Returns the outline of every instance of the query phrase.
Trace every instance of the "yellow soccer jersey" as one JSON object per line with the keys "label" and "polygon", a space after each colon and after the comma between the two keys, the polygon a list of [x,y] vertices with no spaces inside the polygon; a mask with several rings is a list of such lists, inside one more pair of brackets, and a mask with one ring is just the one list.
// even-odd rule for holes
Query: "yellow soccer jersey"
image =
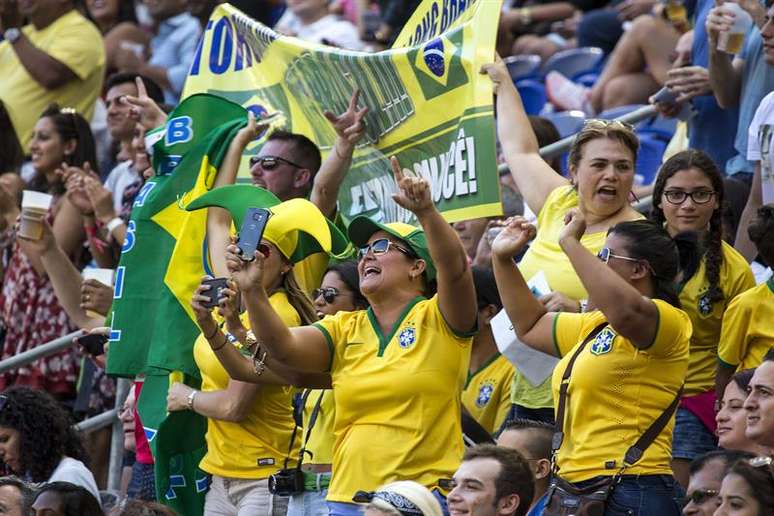
{"label": "yellow soccer jersey", "polygon": [[725,314],[718,353],[718,358],[722,364],[739,370],[756,367],[761,364],[766,353],[774,347],[774,277],[766,282],[739,295],[730,304]]}
{"label": "yellow soccer jersey", "polygon": [[312,454],[304,456],[304,464],[331,464],[333,459],[334,433],[335,409],[333,391],[329,389],[317,389],[311,391],[306,400],[303,412],[303,436],[306,437],[312,412],[322,394],[320,409],[305,449]]}
{"label": "yellow soccer jersey", "polygon": [[451,478],[458,467],[464,451],[461,427],[461,393],[467,376],[472,335],[458,335],[447,326],[439,309],[437,295],[430,299],[418,297],[408,304],[389,335],[383,335],[372,311],[340,312],[314,324],[324,334],[331,349],[331,370],[336,410],[333,476],[328,495],[329,501],[350,502],[358,490],[372,491],[392,480],[411,479],[429,487],[436,485],[439,479]]}
{"label": "yellow soccer jersey", "polygon": [[514,367],[501,353],[496,353],[480,367],[478,371],[469,375],[462,397],[463,404],[473,418],[491,434],[497,431],[504,421],[511,406],[510,389],[514,374]]}
{"label": "yellow soccer jersey", "polygon": [[692,321],[693,330],[691,341],[689,366],[685,386],[684,394],[688,396],[714,390],[718,350],[718,343],[720,338],[723,315],[729,303],[739,294],[755,286],[755,281],[751,270],[745,259],[727,243],[722,242],[722,250],[724,259],[720,271],[720,285],[725,297],[719,302],[711,303],[707,295],[709,286],[706,276],[706,261],[702,260],[697,271],[682,288],[679,298],[683,309]]}
{"label": "yellow soccer jersey", "polygon": [[[293,429],[295,425],[292,412],[292,399],[297,389],[288,386],[262,385],[256,395],[247,418],[239,423],[217,420],[208,418],[208,430],[206,436],[208,451],[199,466],[203,471],[225,477],[258,479],[267,477],[281,468],[287,455]],[[201,334],[194,345],[194,357],[202,375],[202,391],[214,391],[226,389],[229,381],[229,376]],[[287,326],[297,326],[301,323],[298,314],[290,304],[284,291],[278,291],[271,295],[270,302]],[[296,465],[301,439],[297,434],[290,464]],[[249,328],[249,320],[245,313],[242,318],[243,324]]]}
{"label": "yellow soccer jersey", "polygon": [[[684,381],[688,366],[691,322],[685,313],[660,300],[655,300],[659,315],[657,335],[649,348],[640,350],[608,325],[579,355],[570,378],[564,425],[565,438],[557,456],[561,476],[572,482],[586,480],[599,475],[613,475],[620,469],[625,453],[670,404]],[[554,370],[552,384],[555,404],[558,400],[561,378],[575,349],[606,317],[599,311],[581,314],[559,313],[554,318],[554,341],[559,355],[563,357]],[[670,463],[674,417],[634,466],[627,470],[627,474],[672,474]]]}

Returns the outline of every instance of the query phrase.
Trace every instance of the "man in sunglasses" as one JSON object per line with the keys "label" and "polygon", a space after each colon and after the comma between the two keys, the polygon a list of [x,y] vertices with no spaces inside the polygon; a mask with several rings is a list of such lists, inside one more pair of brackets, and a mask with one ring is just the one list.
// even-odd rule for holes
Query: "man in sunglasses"
{"label": "man in sunglasses", "polygon": [[717,450],[702,455],[693,460],[690,465],[690,474],[686,497],[683,501],[684,505],[683,516],[712,516],[720,503],[719,493],[722,480],[730,468],[738,459],[750,457],[749,453],[730,450]]}

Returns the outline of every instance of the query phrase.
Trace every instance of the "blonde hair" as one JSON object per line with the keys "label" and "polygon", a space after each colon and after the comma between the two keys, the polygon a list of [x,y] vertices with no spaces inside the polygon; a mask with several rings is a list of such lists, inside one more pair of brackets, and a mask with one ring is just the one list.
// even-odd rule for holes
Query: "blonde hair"
{"label": "blonde hair", "polygon": [[289,302],[297,312],[303,325],[310,325],[318,320],[316,309],[310,296],[301,288],[296,279],[292,267],[288,272],[283,275],[282,288],[287,294]]}
{"label": "blonde hair", "polygon": [[[376,493],[382,492],[393,493],[401,496],[411,502],[420,510],[424,516],[442,516],[442,510],[439,502],[429,490],[419,483],[412,481],[397,481],[385,485],[377,489]],[[383,498],[376,496],[371,501],[368,506],[389,514],[401,514],[398,508],[391,504]]]}
{"label": "blonde hair", "polygon": [[577,167],[582,157],[582,150],[585,145],[594,139],[606,138],[618,141],[630,150],[632,154],[632,160],[636,163],[639,146],[639,140],[635,132],[633,127],[629,124],[615,120],[607,120],[591,119],[586,122],[581,130],[576,137],[569,152],[568,163],[569,167]]}

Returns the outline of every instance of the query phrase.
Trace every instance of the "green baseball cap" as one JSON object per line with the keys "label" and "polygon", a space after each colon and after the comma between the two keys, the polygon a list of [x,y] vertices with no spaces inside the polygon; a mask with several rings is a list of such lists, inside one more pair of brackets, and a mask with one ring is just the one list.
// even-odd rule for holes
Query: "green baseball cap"
{"label": "green baseball cap", "polygon": [[358,248],[366,245],[369,238],[378,231],[383,231],[395,237],[405,243],[414,253],[417,257],[425,261],[426,268],[424,273],[428,281],[435,279],[436,271],[428,248],[425,234],[423,230],[415,226],[404,223],[396,222],[384,224],[377,222],[366,216],[362,215],[354,218],[350,223],[347,230],[350,241]]}

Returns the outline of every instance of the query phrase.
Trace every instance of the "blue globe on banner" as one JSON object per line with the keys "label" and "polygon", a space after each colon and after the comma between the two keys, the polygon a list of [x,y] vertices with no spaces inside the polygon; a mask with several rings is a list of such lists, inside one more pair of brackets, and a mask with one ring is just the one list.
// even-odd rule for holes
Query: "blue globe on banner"
{"label": "blue globe on banner", "polygon": [[425,63],[430,71],[439,78],[444,76],[445,70],[444,45],[441,38],[437,38],[426,45],[423,54]]}

